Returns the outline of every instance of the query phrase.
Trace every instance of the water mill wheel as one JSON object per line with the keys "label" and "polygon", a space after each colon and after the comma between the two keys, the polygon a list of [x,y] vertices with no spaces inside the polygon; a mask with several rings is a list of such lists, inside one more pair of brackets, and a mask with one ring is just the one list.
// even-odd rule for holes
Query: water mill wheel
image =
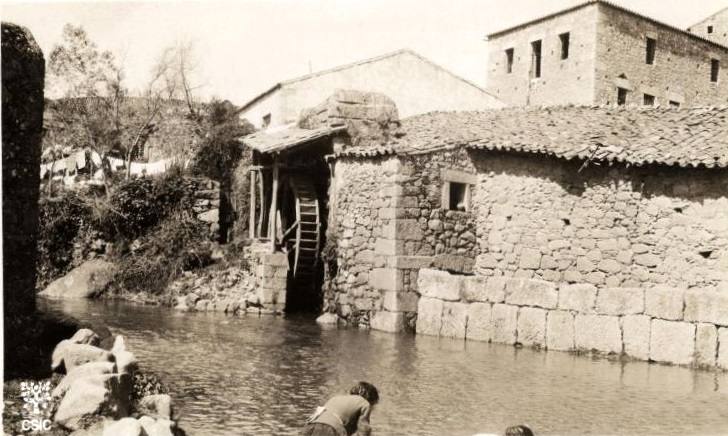
{"label": "water mill wheel", "polygon": [[289,182],[295,201],[295,222],[284,232],[283,239],[287,240],[287,244],[289,251],[289,256],[292,256],[292,271],[294,279],[309,278],[313,279],[319,259],[321,239],[321,231],[320,206],[315,187],[311,181],[302,177],[290,177]]}

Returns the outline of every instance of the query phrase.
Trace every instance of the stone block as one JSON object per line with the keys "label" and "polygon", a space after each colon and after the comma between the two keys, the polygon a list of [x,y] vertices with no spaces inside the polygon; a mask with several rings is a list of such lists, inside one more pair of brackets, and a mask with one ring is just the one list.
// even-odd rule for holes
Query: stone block
{"label": "stone block", "polygon": [[649,360],[649,354],[651,319],[648,315],[629,315],[622,318],[622,329],[624,349],[625,354],[641,360]]}
{"label": "stone block", "polygon": [[431,269],[421,269],[418,274],[418,289],[421,295],[427,297],[450,301],[456,301],[460,299],[463,276],[454,275],[447,272]]}
{"label": "stone block", "polygon": [[718,330],[715,325],[711,324],[702,323],[697,325],[696,329],[695,352],[695,365],[702,367],[715,367],[717,358],[718,348]]}
{"label": "stone block", "polygon": [[574,284],[570,285],[562,285],[559,290],[558,309],[572,310],[584,313],[589,313],[593,312],[596,303],[597,289],[594,285],[588,284]]}
{"label": "stone block", "polygon": [[382,237],[391,240],[422,240],[423,234],[419,221],[416,219],[401,219],[393,219],[387,224],[382,227]]}
{"label": "stone block", "polygon": [[644,312],[644,290],[641,288],[602,288],[598,293],[596,303],[596,312],[601,314],[612,315],[617,315],[640,314]]}
{"label": "stone block", "polygon": [[385,291],[382,295],[382,307],[386,310],[392,312],[416,312],[419,298],[418,294],[414,292],[407,292]]}
{"label": "stone block", "polygon": [[439,336],[457,338],[465,338],[467,321],[468,308],[468,304],[457,302],[446,302],[443,304],[442,319],[442,323]]}
{"label": "stone block", "polygon": [[378,238],[375,243],[375,251],[374,249],[376,255],[383,255],[387,256],[398,255],[404,254],[404,241],[384,238]]}
{"label": "stone block", "polygon": [[541,259],[541,253],[539,250],[526,248],[521,251],[519,267],[523,269],[537,269],[540,267]]}
{"label": "stone block", "polygon": [[728,326],[728,292],[721,292],[714,288],[695,288],[686,290],[684,297],[685,301],[684,320],[691,321],[711,323],[723,326]]}
{"label": "stone block", "polygon": [[429,268],[432,266],[434,259],[432,256],[392,256],[387,259],[386,263],[388,267],[400,269],[418,269]]}
{"label": "stone block", "polygon": [[370,326],[372,329],[382,331],[394,333],[403,331],[405,327],[404,313],[400,312],[379,311],[370,319]]}
{"label": "stone block", "polygon": [[399,292],[404,290],[404,274],[402,270],[391,268],[376,268],[371,270],[368,281],[371,287],[378,290]]}
{"label": "stone block", "polygon": [[525,307],[520,309],[517,321],[517,342],[521,343],[523,346],[542,347],[546,345],[546,310],[538,308]]}
{"label": "stone block", "polygon": [[651,316],[667,320],[683,320],[684,296],[685,290],[678,288],[667,288],[659,286],[645,289],[645,313]]}
{"label": "stone block", "polygon": [[650,360],[669,363],[686,365],[692,363],[694,357],[695,345],[695,336],[696,328],[694,324],[684,322],[668,321],[653,318],[651,328],[650,355]]}
{"label": "stone block", "polygon": [[466,339],[480,341],[491,341],[492,331],[491,313],[492,309],[490,304],[484,303],[472,303],[468,305],[468,318],[466,334]]}
{"label": "stone block", "polygon": [[[717,366],[722,369],[728,369],[728,347],[720,347],[719,345],[717,360]],[[728,328],[722,327],[718,329],[718,344],[728,344]]]}
{"label": "stone block", "polygon": [[502,303],[505,299],[505,290],[506,278],[502,277],[467,276],[463,278],[462,297],[468,301],[475,302],[481,302]]}
{"label": "stone block", "polygon": [[537,280],[510,279],[506,284],[506,303],[515,305],[526,306],[534,306],[549,309],[557,307],[558,295],[555,284],[547,281]]}
{"label": "stone block", "polygon": [[262,257],[262,264],[267,265],[279,267],[283,267],[288,268],[289,264],[287,255],[283,253],[273,253],[271,254],[267,254]]}
{"label": "stone block", "polygon": [[467,273],[471,273],[475,262],[473,258],[469,256],[450,254],[438,254],[433,261],[433,266],[438,269],[458,272]]}
{"label": "stone block", "polygon": [[496,343],[511,344],[515,344],[516,340],[518,307],[505,304],[495,304],[492,308],[491,316],[492,332],[492,342]]}
{"label": "stone block", "polygon": [[622,353],[622,334],[618,317],[612,316],[585,314],[577,314],[575,318],[574,331],[575,329],[575,348],[581,350],[589,351],[594,350],[607,353]]}
{"label": "stone block", "polygon": [[438,336],[439,335],[442,323],[443,301],[438,299],[422,297],[418,303],[418,312],[416,328],[417,335],[418,334]]}
{"label": "stone block", "polygon": [[574,349],[574,317],[572,313],[568,311],[553,310],[548,312],[547,317],[547,324],[546,329],[547,333],[546,340],[546,345],[548,349],[555,350],[568,351]]}

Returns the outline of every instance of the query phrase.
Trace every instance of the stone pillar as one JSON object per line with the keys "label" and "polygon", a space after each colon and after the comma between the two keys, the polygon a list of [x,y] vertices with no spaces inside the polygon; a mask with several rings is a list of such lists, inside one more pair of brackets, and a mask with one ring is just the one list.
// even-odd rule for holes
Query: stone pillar
{"label": "stone pillar", "polygon": [[431,267],[434,258],[430,256],[413,256],[408,247],[407,241],[417,241],[423,239],[423,232],[417,219],[406,218],[406,209],[416,206],[416,198],[405,196],[403,187],[411,181],[413,169],[397,159],[390,162],[385,169],[388,185],[385,189],[391,207],[380,210],[380,216],[389,217],[387,223],[383,225],[380,235],[376,242],[374,256],[379,262],[371,272],[369,278],[369,285],[382,294],[382,305],[370,320],[370,328],[390,332],[410,330],[413,325],[412,320],[417,311],[419,296],[417,292],[417,273],[420,268]]}
{"label": "stone pillar", "polygon": [[281,252],[271,253],[261,244],[256,255],[253,256],[257,259],[257,264],[255,268],[257,300],[260,313],[277,314],[284,313],[286,306],[288,263],[288,258],[286,254]]}
{"label": "stone pillar", "polygon": [[[35,298],[37,243],[38,233],[41,141],[43,125],[44,89],[44,57],[30,32],[25,28],[9,23],[2,23],[2,163],[3,209],[3,278],[6,339],[16,337],[16,328],[23,328],[14,322],[35,312]],[[12,340],[6,340],[6,354],[11,344]]]}

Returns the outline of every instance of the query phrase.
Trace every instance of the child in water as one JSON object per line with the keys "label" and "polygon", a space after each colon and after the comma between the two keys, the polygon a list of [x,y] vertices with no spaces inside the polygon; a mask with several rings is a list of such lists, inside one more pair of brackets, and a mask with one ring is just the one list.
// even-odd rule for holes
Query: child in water
{"label": "child in water", "polygon": [[369,418],[373,407],[378,403],[379,397],[376,387],[366,382],[359,382],[350,389],[349,395],[338,395],[331,398],[322,407],[318,407],[308,420],[302,434],[304,436],[348,436],[356,433],[360,436],[369,436],[371,432]]}

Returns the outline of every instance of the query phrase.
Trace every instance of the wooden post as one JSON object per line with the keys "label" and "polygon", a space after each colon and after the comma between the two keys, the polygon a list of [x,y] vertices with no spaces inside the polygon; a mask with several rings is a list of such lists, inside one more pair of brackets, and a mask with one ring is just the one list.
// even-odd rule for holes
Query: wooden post
{"label": "wooden post", "polygon": [[258,179],[258,191],[260,202],[260,213],[258,217],[257,230],[257,237],[260,238],[263,236],[262,231],[262,223],[266,212],[265,209],[264,186],[264,176],[262,170],[259,170]]}
{"label": "wooden post", "polygon": [[255,222],[256,200],[256,174],[255,170],[250,170],[250,176],[249,195],[250,199],[249,203],[249,236],[250,240],[255,239]]}
{"label": "wooden post", "polygon": [[269,216],[269,230],[268,234],[270,238],[270,242],[272,251],[275,251],[277,205],[277,201],[279,177],[279,169],[278,158],[274,156],[273,169],[272,187],[271,198],[271,204]]}

